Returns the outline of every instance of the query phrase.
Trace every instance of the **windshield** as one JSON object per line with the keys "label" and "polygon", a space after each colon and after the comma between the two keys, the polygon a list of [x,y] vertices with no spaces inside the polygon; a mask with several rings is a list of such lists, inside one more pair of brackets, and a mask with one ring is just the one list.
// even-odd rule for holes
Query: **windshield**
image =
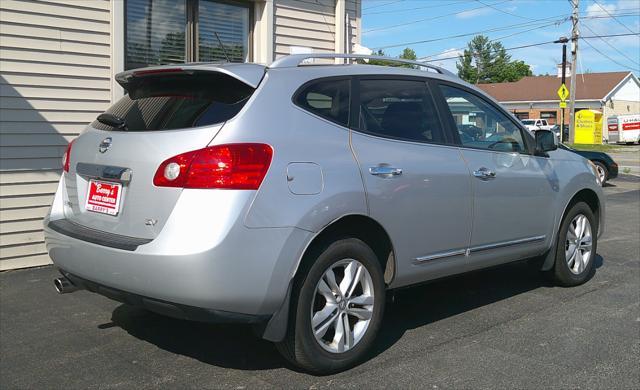
{"label": "windshield", "polygon": [[228,75],[213,72],[179,73],[171,75],[158,75],[142,77],[127,86],[128,93],[105,112],[92,123],[92,127],[103,130],[120,131],[155,131],[204,126],[223,122],[235,116],[240,110],[254,91],[251,87]]}
{"label": "windshield", "polygon": [[522,120],[522,123],[525,125],[535,125],[535,121],[533,120]]}

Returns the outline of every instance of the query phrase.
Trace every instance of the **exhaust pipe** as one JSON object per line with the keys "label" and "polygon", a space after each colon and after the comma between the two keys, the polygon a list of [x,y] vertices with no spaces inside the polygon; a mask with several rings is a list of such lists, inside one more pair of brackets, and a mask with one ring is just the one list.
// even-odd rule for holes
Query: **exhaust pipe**
{"label": "exhaust pipe", "polygon": [[54,279],[54,284],[56,291],[60,294],[64,294],[73,292],[77,290],[78,288],[69,280],[65,277],[62,277]]}

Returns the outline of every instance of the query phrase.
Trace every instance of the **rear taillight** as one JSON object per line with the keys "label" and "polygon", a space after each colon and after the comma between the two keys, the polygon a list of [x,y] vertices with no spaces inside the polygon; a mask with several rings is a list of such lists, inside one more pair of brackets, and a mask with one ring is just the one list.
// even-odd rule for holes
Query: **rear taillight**
{"label": "rear taillight", "polygon": [[258,189],[270,165],[273,152],[271,146],[265,144],[249,143],[218,145],[184,153],[165,160],[156,171],[153,181],[154,185],[161,187],[201,188],[230,189]]}
{"label": "rear taillight", "polygon": [[69,172],[70,166],[70,156],[72,148],[72,145],[74,141],[72,139],[72,141],[68,143],[65,153],[63,155],[62,160],[62,164],[64,172]]}

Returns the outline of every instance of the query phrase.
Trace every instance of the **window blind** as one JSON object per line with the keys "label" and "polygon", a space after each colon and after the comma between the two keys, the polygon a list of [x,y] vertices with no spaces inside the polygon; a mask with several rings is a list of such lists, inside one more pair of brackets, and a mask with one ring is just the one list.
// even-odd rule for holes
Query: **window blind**
{"label": "window blind", "polygon": [[[243,62],[247,60],[249,41],[249,9],[244,6],[218,2],[211,0],[200,0],[198,12],[198,41],[199,61],[207,62],[226,61],[225,50],[231,62]],[[224,50],[220,45],[216,33],[224,46]]]}
{"label": "window blind", "polygon": [[148,66],[185,62],[185,34],[187,17],[186,16],[186,0],[127,0],[126,7],[126,68],[129,69]]}

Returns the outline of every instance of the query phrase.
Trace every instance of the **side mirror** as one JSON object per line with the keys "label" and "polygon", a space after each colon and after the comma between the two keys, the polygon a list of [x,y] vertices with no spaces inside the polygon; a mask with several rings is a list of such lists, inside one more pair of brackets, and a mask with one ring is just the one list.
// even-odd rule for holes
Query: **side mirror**
{"label": "side mirror", "polygon": [[546,152],[555,150],[557,149],[556,136],[552,131],[548,130],[539,130],[535,132],[535,153],[544,155]]}

